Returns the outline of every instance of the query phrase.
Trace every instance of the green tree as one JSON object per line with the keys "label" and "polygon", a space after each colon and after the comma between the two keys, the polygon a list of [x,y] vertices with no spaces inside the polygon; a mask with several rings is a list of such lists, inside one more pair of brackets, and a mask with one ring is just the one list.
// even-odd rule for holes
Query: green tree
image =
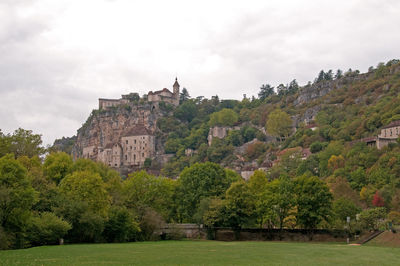
{"label": "green tree", "polygon": [[177,194],[176,196],[178,207],[179,220],[182,221],[193,222],[193,216],[196,212],[202,198],[222,195],[230,185],[230,180],[227,178],[225,170],[218,164],[208,162],[206,163],[197,163],[187,168],[182,171],[178,180]]}
{"label": "green tree", "polygon": [[281,141],[282,140],[286,138],[291,134],[292,130],[292,121],[289,115],[279,109],[275,110],[269,114],[267,122],[265,127],[266,127],[267,132],[274,136],[278,137]]}
{"label": "green tree", "polygon": [[191,122],[196,116],[198,111],[195,102],[192,100],[188,100],[182,103],[179,107],[175,109],[174,116],[180,120],[184,122]]}
{"label": "green tree", "polygon": [[37,134],[33,134],[31,130],[26,130],[19,128],[14,131],[12,135],[0,136],[1,142],[0,140],[0,155],[3,155],[7,153],[13,153],[16,158],[24,155],[28,157],[39,156],[45,153],[45,148],[42,147],[41,135]]}
{"label": "green tree", "polygon": [[232,183],[228,190],[226,191],[224,212],[224,216],[225,224],[235,229],[240,229],[246,225],[251,224],[254,217],[254,213],[255,205],[256,200],[254,196],[251,192],[247,184],[243,181],[238,181],[233,183]]}
{"label": "green tree", "polygon": [[260,90],[258,94],[258,96],[261,101],[263,101],[270,96],[275,94],[274,89],[270,84],[263,84],[260,88]]}
{"label": "green tree", "polygon": [[28,222],[31,214],[30,209],[35,202],[37,197],[37,194],[33,188],[27,176],[27,170],[23,167],[21,163],[14,159],[12,155],[10,154],[0,158],[0,230],[3,229],[7,235],[6,236],[12,246],[18,248],[24,246],[25,236]]}
{"label": "green tree", "polygon": [[109,210],[108,220],[105,224],[104,233],[105,239],[109,242],[123,242],[136,240],[137,235],[140,231],[139,223],[136,220],[136,218],[127,208],[119,206],[112,206]]}
{"label": "green tree", "polygon": [[248,182],[248,186],[250,191],[255,197],[255,215],[256,221],[260,228],[264,225],[264,221],[265,219],[268,215],[270,210],[267,205],[265,195],[266,189],[268,184],[268,180],[266,174],[263,170],[256,170],[250,178]]}
{"label": "green tree", "polygon": [[380,223],[380,222],[386,218],[386,209],[383,207],[378,207],[376,208],[368,209],[361,212],[359,217],[362,227],[367,230],[375,230],[379,229]]}
{"label": "green tree", "polygon": [[29,224],[28,231],[28,237],[32,245],[51,245],[58,244],[59,240],[64,237],[71,228],[71,224],[58,217],[52,212],[43,212],[32,217]]}
{"label": "green tree", "polygon": [[180,101],[179,99],[180,104],[181,104],[191,98],[190,97],[190,96],[186,88],[183,88],[182,91],[179,96],[180,96]]}
{"label": "green tree", "polygon": [[272,209],[278,219],[279,223],[279,228],[281,229],[283,228],[284,220],[288,217],[291,210],[295,206],[294,187],[294,183],[288,178],[283,176],[278,179],[273,180],[272,182],[267,185],[266,193],[265,198],[266,196],[266,202],[268,207]]}
{"label": "green tree", "polygon": [[224,108],[221,111],[211,114],[210,119],[210,126],[233,126],[238,120],[238,115],[231,109]]}
{"label": "green tree", "polygon": [[44,174],[50,179],[58,183],[68,174],[71,172],[73,163],[71,156],[63,152],[58,152],[47,155],[43,165]]}
{"label": "green tree", "polygon": [[353,202],[348,199],[341,197],[333,202],[333,211],[335,216],[339,221],[344,222],[346,221],[347,217],[349,217],[353,220],[355,220],[356,216],[361,210],[362,209],[353,203],[355,202]]}
{"label": "green tree", "polygon": [[147,208],[151,208],[158,213],[165,219],[169,217],[173,203],[173,195],[175,188],[175,181],[166,178],[153,176],[144,171],[131,173],[122,185],[122,191],[124,199],[124,204],[128,209],[132,209],[140,216],[144,215]]}
{"label": "green tree", "polygon": [[297,221],[303,228],[308,229],[316,229],[320,222],[329,218],[331,213],[332,199],[333,198],[326,184],[315,176],[309,177],[305,176],[301,176],[296,179],[294,189],[297,208]]}

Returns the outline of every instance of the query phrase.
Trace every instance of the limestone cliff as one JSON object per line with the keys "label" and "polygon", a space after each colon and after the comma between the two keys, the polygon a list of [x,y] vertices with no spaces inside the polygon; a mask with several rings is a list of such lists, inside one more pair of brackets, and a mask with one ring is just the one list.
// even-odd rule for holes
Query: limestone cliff
{"label": "limestone cliff", "polygon": [[[84,124],[77,132],[76,140],[72,150],[72,154],[74,158],[89,158],[96,161],[102,161],[121,171],[129,172],[132,168],[142,166],[144,160],[142,160],[140,165],[131,165],[120,163],[117,165],[111,164],[111,156],[108,164],[102,156],[103,152],[109,150],[110,154],[114,154],[113,145],[119,145],[122,153],[128,150],[128,146],[121,142],[121,138],[126,137],[126,132],[134,132],[138,125],[145,128],[148,135],[152,135],[155,143],[151,147],[143,144],[143,149],[149,149],[152,156],[149,156],[149,160],[164,154],[163,146],[160,139],[153,137],[158,134],[156,124],[158,118],[168,114],[148,102],[136,103],[138,102],[131,102],[126,104],[106,109],[94,110]],[[119,154],[121,162],[124,162],[124,154]]]}

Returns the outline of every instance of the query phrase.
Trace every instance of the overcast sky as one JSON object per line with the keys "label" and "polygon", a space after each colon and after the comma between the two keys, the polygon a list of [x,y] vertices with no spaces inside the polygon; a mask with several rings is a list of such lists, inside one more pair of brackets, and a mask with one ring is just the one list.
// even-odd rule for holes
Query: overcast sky
{"label": "overcast sky", "polygon": [[400,0],[290,1],[286,0],[248,1],[203,1],[63,0],[0,0],[0,129],[7,134],[20,127],[42,134],[45,144],[50,144],[57,138],[74,135],[93,109],[98,108],[98,97],[118,98],[122,94],[133,92],[145,93],[166,87],[171,89],[176,74],[182,87],[186,87],[191,95],[209,97],[217,94],[220,98],[241,99],[243,94],[256,95],[261,84],[268,83],[274,86],[297,79],[301,85],[315,78],[321,69],[358,69],[364,73],[369,66],[400,57]]}

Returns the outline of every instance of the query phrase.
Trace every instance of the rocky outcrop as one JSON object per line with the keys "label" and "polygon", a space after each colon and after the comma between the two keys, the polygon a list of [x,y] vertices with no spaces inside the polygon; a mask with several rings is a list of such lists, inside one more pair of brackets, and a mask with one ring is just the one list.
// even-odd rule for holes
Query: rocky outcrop
{"label": "rocky outcrop", "polygon": [[364,73],[366,74],[348,75],[339,79],[328,81],[324,81],[305,86],[301,88],[296,99],[294,100],[293,104],[296,106],[307,103],[315,99],[320,98],[326,95],[331,91],[342,87],[353,82],[366,80],[372,73]]}
{"label": "rocky outcrop", "polygon": [[[103,161],[100,156],[102,151],[116,144],[121,144],[121,138],[134,129],[139,125],[143,126],[147,130],[148,134],[155,135],[157,130],[156,123],[157,119],[164,115],[157,107],[156,109],[149,103],[138,104],[136,103],[128,103],[128,104],[108,109],[94,110],[83,126],[78,130],[75,143],[72,150],[72,154],[75,159],[84,157],[97,161]],[[154,158],[164,153],[163,146],[160,139],[155,138],[154,149]],[[116,168],[122,168],[122,165]]]}

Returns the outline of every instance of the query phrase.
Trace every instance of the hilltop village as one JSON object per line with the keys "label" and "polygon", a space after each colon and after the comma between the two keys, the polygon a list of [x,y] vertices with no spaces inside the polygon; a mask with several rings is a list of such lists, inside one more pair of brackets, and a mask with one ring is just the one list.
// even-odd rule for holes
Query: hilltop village
{"label": "hilltop village", "polygon": [[[268,97],[270,104],[265,106],[257,112],[248,113],[252,105],[257,104],[257,100],[244,98],[242,102],[231,100],[219,100],[217,96],[209,100],[199,97],[191,99],[187,92],[182,93],[177,77],[172,86],[172,91],[166,88],[155,91],[150,91],[141,98],[137,93],[123,94],[120,99],[99,99],[99,109],[93,111],[87,122],[79,130],[72,150],[73,158],[87,158],[101,162],[117,170],[125,176],[131,172],[144,168],[157,174],[161,173],[174,178],[180,170],[198,160],[202,161],[207,160],[219,163],[239,173],[243,178],[248,179],[258,168],[267,171],[289,153],[305,161],[312,153],[310,143],[295,142],[277,147],[283,139],[292,139],[301,132],[317,132],[322,137],[327,128],[322,119],[330,109],[337,107],[347,102],[331,102],[332,95],[352,84],[361,84],[367,82],[377,74],[370,72],[362,74],[354,72],[349,72],[335,79],[326,77],[300,88],[295,81],[287,86],[281,85],[278,95],[272,95]],[[350,131],[344,142],[351,146],[359,142],[381,149],[391,143],[395,143],[399,136],[400,120],[390,120],[385,124],[377,124],[375,129],[369,132],[365,131],[360,132]],[[298,110],[289,116],[288,136],[280,136],[273,133],[266,124],[266,116],[284,95],[287,108],[292,106]],[[365,104],[368,99],[361,95],[353,104]],[[205,114],[211,118],[207,123],[200,121]],[[399,67],[392,67],[390,71],[397,74]],[[382,90],[388,90],[388,85],[383,85]],[[314,141],[322,138],[312,137]]]}

